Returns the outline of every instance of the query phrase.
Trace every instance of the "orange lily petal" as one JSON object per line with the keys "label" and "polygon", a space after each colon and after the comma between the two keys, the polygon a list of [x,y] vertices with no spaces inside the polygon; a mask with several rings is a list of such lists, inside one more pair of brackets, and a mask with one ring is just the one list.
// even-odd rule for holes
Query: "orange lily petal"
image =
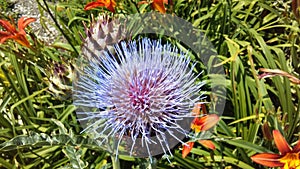
{"label": "orange lily petal", "polygon": [[84,10],[88,10],[98,7],[105,7],[105,4],[102,2],[94,1],[96,2],[91,2],[87,4],[84,8]]}
{"label": "orange lily petal", "polygon": [[284,165],[284,164],[279,162],[279,159],[281,156],[277,154],[263,153],[259,154],[257,154],[251,157],[252,160],[257,163],[265,166],[272,167],[279,167]]}
{"label": "orange lily petal", "polygon": [[184,158],[189,154],[192,149],[194,145],[194,142],[189,142],[187,143],[188,145],[189,146],[185,145],[183,145],[182,154],[182,158]]}
{"label": "orange lily petal", "polygon": [[0,31],[0,42],[1,40],[2,39],[6,37],[11,35],[11,33],[3,31]]}
{"label": "orange lily petal", "polygon": [[168,1],[170,0],[163,0],[163,3],[168,5]]}
{"label": "orange lily petal", "polygon": [[291,152],[291,148],[288,144],[286,140],[278,130],[273,130],[273,133],[274,141],[277,147],[281,154],[283,154],[283,155],[289,152]]}
{"label": "orange lily petal", "polygon": [[18,20],[18,26],[19,30],[16,30],[16,29],[12,24],[7,21],[4,20],[0,20],[0,24],[5,30],[6,28],[6,32],[4,31],[0,31],[0,43],[4,43],[7,39],[13,39],[17,42],[24,46],[29,47],[30,47],[30,44],[26,37],[25,27],[30,23],[36,20],[35,18],[30,18],[24,19],[26,18],[22,17]]}
{"label": "orange lily petal", "polygon": [[13,35],[7,34],[9,35],[5,36],[0,35],[0,44],[5,42],[5,41],[14,37]]}
{"label": "orange lily petal", "polygon": [[199,143],[207,148],[214,150],[216,149],[216,148],[212,141],[208,140],[198,140]]}
{"label": "orange lily petal", "polygon": [[11,38],[14,39],[16,41],[20,44],[29,48],[30,46],[30,44],[26,37],[26,35],[18,34],[13,37]]}
{"label": "orange lily petal", "polygon": [[15,27],[9,22],[5,20],[0,20],[0,25],[7,31],[11,33],[13,33],[17,32]]}
{"label": "orange lily petal", "polygon": [[197,124],[199,120],[199,118],[195,117],[195,118],[192,123],[191,125],[191,129],[194,130],[195,130],[196,134],[197,133],[201,132],[202,126],[203,125],[197,125]]}
{"label": "orange lily petal", "polygon": [[110,0],[110,2],[108,6],[106,6],[108,10],[109,10],[114,13],[115,11],[114,7],[116,6],[116,2],[114,0]]}
{"label": "orange lily petal", "polygon": [[84,8],[84,10],[88,10],[98,7],[105,7],[109,10],[114,13],[115,11],[114,6],[115,8],[116,4],[115,0],[99,0],[97,1],[91,2],[87,4]]}
{"label": "orange lily petal", "polygon": [[162,13],[166,13],[166,11],[164,5],[164,0],[153,0],[152,4],[152,8],[157,10]]}
{"label": "orange lily petal", "polygon": [[300,139],[295,147],[294,146],[293,152],[299,152],[300,150]]}
{"label": "orange lily petal", "polygon": [[19,31],[24,30],[26,26],[32,22],[36,21],[36,18],[28,18],[24,19],[24,17],[21,17],[18,21],[18,27]]}
{"label": "orange lily petal", "polygon": [[140,5],[145,4],[150,4],[146,1],[141,1],[136,4]]}
{"label": "orange lily petal", "polygon": [[192,123],[192,124],[191,128],[196,130],[196,132],[204,131],[209,129],[211,128],[218,123],[219,119],[219,116],[215,114],[211,114],[204,116],[200,118],[196,117]]}
{"label": "orange lily petal", "polygon": [[10,35],[1,37],[1,34],[0,37],[0,44],[5,42],[5,41],[9,39],[13,39],[20,44],[27,47],[30,47],[30,43],[29,42],[25,36],[20,34],[15,34],[17,35]]}

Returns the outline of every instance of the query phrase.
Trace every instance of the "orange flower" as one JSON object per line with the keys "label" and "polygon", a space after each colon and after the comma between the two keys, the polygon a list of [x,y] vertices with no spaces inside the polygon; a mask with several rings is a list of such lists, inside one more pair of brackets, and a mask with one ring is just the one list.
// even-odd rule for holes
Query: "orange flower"
{"label": "orange flower", "polygon": [[251,157],[252,160],[257,163],[265,166],[272,167],[282,167],[282,169],[300,169],[300,142],[299,140],[297,144],[293,149],[290,147],[285,139],[278,130],[273,130],[273,133],[274,141],[280,153],[281,154],[265,153],[257,154]]}
{"label": "orange flower", "polygon": [[[158,10],[158,11],[162,13],[166,13],[166,10],[164,4],[165,4],[169,5],[168,4],[172,5],[173,4],[172,0],[153,0],[151,3],[152,9]],[[141,4],[150,4],[146,1],[140,1],[138,4],[140,5]]]}
{"label": "orange flower", "polygon": [[166,10],[164,4],[166,1],[168,4],[168,1],[162,0],[153,0],[152,4],[152,8],[157,10],[162,13],[166,13]]}
{"label": "orange flower", "polygon": [[[194,142],[187,142],[189,143],[185,143],[188,145],[183,145],[182,154],[182,158],[184,158],[189,154],[192,149],[194,145]],[[212,141],[208,140],[199,140],[198,142],[203,146],[210,149],[214,150],[215,148],[215,146]]]}
{"label": "orange flower", "polygon": [[88,10],[98,7],[105,7],[109,10],[114,13],[115,11],[116,4],[115,0],[96,0],[98,1],[91,2],[87,4],[84,8],[84,10]]}
{"label": "orange flower", "polygon": [[18,31],[15,26],[14,26],[9,22],[5,20],[1,20],[0,18],[0,25],[7,31],[0,31],[0,43],[4,43],[5,41],[9,39],[13,39],[23,46],[30,47],[30,44],[27,38],[26,37],[25,27],[30,23],[36,21],[36,19],[34,18],[30,18],[24,19],[26,18],[22,17],[18,20]]}
{"label": "orange flower", "polygon": [[218,123],[219,119],[218,115],[214,114],[208,114],[210,115],[206,115],[200,118],[196,117],[195,118],[192,123],[191,125],[191,129],[194,129],[196,133],[200,133],[198,132],[203,131],[210,129],[211,128]]}
{"label": "orange flower", "polygon": [[[218,123],[219,119],[219,117],[215,114],[211,114],[207,115],[206,109],[204,104],[197,104],[192,111],[193,115],[198,115],[201,113],[205,115],[206,116],[200,117],[202,118],[196,117],[193,121],[191,127],[191,129],[194,129],[196,133],[199,133],[201,131],[205,131],[211,128]],[[184,145],[182,151],[182,157],[185,158],[189,153],[192,149],[194,145],[194,142],[188,142],[187,145]],[[205,147],[215,150],[215,146],[212,141],[208,140],[198,140],[199,143]],[[200,112],[200,107],[202,110],[202,112]]]}

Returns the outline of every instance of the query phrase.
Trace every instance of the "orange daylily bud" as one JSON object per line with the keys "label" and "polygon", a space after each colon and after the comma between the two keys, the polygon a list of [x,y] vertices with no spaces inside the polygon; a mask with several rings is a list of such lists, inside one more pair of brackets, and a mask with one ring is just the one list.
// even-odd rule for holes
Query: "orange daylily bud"
{"label": "orange daylily bud", "polygon": [[270,130],[269,124],[266,122],[262,125],[262,129],[263,135],[267,140],[271,141],[273,138],[273,137]]}
{"label": "orange daylily bud", "polygon": [[294,14],[297,19],[300,19],[300,10],[299,12],[300,6],[300,0],[292,0],[292,10]]}

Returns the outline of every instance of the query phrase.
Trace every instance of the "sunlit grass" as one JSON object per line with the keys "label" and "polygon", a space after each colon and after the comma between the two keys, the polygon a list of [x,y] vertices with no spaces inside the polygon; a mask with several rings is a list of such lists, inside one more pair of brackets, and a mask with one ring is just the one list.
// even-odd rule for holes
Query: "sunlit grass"
{"label": "sunlit grass", "polygon": [[[300,123],[299,101],[300,96],[299,85],[294,83],[287,77],[278,74],[274,76],[267,74],[261,78],[263,73],[260,68],[271,70],[277,69],[299,78],[300,69],[299,48],[300,36],[299,22],[292,10],[291,1],[249,1],[245,0],[219,1],[198,0],[192,1],[177,0],[164,5],[167,13],[177,16],[190,22],[210,40],[216,49],[222,66],[226,74],[226,106],[224,112],[214,112],[222,115],[218,123],[212,131],[211,140],[215,146],[214,150],[209,149],[197,142],[187,157],[182,158],[182,148],[181,144],[171,150],[174,156],[170,158],[170,163],[164,156],[155,156],[153,161],[125,156],[120,156],[120,168],[145,168],[150,166],[160,168],[242,168],[246,169],[264,167],[253,162],[250,157],[258,153],[279,153],[272,139],[272,130],[278,130],[293,147],[299,139]],[[37,38],[36,32],[26,27],[26,35],[31,47],[23,46],[11,39],[0,45],[0,166],[6,168],[111,168],[116,165],[109,154],[94,140],[84,133],[82,128],[76,117],[76,108],[72,103],[72,81],[74,71],[78,69],[76,63],[81,53],[81,48],[85,34],[85,28],[83,22],[89,27],[93,17],[104,14],[114,17],[127,16],[138,12],[142,13],[155,10],[160,11],[162,6],[153,7],[151,3],[131,1],[118,1],[114,10],[107,10],[105,6],[85,11],[84,7],[88,1],[65,1],[61,0],[52,3],[44,1],[37,1],[42,18],[45,13],[50,13],[53,25],[60,33],[52,45]],[[6,20],[11,17],[17,21],[19,16],[10,15],[6,12],[0,12],[0,19]],[[0,0],[0,10],[9,11],[9,3]],[[203,66],[195,67],[195,72],[202,72]],[[218,96],[211,96],[208,100],[218,100]],[[206,104],[209,110],[213,110],[213,104]],[[188,46],[179,46],[188,52]],[[197,61],[202,62],[198,57],[192,57]],[[0,31],[6,31],[1,26]]]}

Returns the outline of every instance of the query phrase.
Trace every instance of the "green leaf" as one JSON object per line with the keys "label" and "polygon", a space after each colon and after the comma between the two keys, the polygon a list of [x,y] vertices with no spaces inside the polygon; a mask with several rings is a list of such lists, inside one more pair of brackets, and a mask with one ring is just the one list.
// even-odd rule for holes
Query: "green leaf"
{"label": "green leaf", "polygon": [[12,169],[13,167],[13,165],[8,162],[4,159],[0,157],[0,167],[4,167],[8,169]]}
{"label": "green leaf", "polygon": [[262,146],[255,144],[249,142],[244,140],[225,140],[226,143],[233,145],[237,147],[243,148],[249,150],[254,151],[258,153],[267,152],[271,152],[271,151],[267,149]]}
{"label": "green leaf", "polygon": [[63,150],[64,153],[69,159],[73,169],[84,169],[87,165],[88,164],[83,161],[81,159],[82,150],[80,149],[79,148],[76,152],[76,149],[73,147],[75,146],[66,146]]}
{"label": "green leaf", "polygon": [[253,115],[242,118],[234,121],[228,124],[228,125],[232,125],[237,123],[244,122],[249,120],[253,120],[253,119],[265,117],[265,114],[260,114],[257,116],[258,115]]}

